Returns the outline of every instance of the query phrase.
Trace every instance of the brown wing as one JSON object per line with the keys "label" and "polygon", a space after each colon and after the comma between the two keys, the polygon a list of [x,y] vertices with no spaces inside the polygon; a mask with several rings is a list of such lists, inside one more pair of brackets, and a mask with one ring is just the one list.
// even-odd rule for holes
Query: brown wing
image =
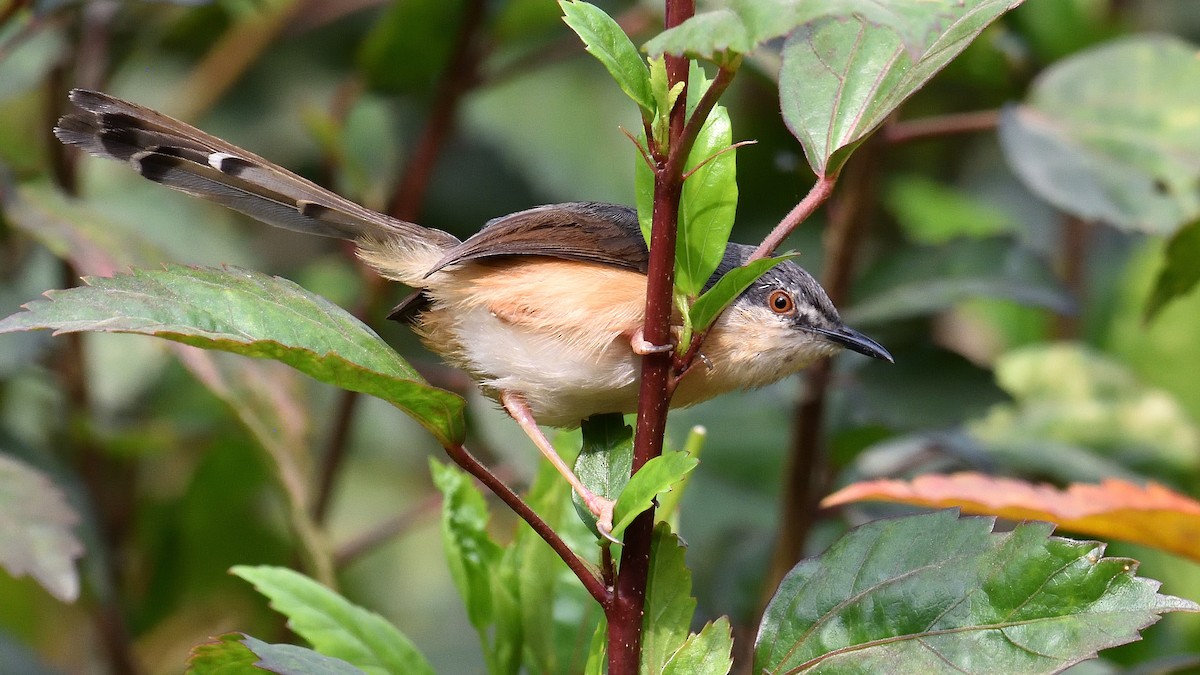
{"label": "brown wing", "polygon": [[530,255],[604,264],[645,273],[648,265],[648,252],[638,224],[636,211],[625,206],[586,202],[571,202],[537,207],[491,220],[475,235],[447,251],[445,255],[427,274],[432,274],[452,264],[492,257]]}

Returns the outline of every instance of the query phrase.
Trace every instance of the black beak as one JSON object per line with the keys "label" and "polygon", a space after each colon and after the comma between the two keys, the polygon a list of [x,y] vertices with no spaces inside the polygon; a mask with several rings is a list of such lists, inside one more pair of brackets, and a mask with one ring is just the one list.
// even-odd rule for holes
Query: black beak
{"label": "black beak", "polygon": [[828,330],[824,329],[815,330],[832,342],[855,352],[874,358],[894,363],[894,358],[882,345],[862,333],[848,327]]}

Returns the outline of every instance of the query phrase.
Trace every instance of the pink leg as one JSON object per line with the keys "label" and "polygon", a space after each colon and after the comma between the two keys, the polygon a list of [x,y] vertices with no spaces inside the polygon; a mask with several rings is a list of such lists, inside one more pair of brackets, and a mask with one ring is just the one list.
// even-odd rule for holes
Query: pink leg
{"label": "pink leg", "polygon": [[611,535],[614,501],[595,494],[584,485],[560,456],[538,426],[527,403],[519,394],[501,391],[500,400],[505,409],[521,427],[545,457],[566,480],[581,498],[588,509],[597,519],[597,528],[601,535],[611,540],[616,541]]}
{"label": "pink leg", "polygon": [[646,340],[642,328],[638,328],[630,339],[630,344],[632,351],[636,354],[643,356],[651,354],[668,352],[674,349],[674,345],[656,345]]}

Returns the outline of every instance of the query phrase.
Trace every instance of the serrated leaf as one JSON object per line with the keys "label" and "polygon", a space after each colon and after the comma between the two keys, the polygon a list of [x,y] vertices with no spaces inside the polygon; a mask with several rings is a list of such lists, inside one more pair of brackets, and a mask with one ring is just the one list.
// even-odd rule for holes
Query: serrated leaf
{"label": "serrated leaf", "polygon": [[876,521],[852,530],[820,556],[802,561],[787,574],[767,608],[755,644],[754,672],[962,672],[1051,673],[1095,655],[1098,650],[1135,640],[1139,631],[1171,611],[1200,611],[1196,603],[1157,593],[1159,583],[1135,576],[1135,561],[1102,557],[1104,544],[1049,537],[1052,526],[1045,523],[1020,523],[1011,532],[993,533],[993,519],[959,517],[951,510],[904,518]]}
{"label": "serrated leaf", "polygon": [[382,398],[412,416],[446,446],[460,442],[464,433],[462,398],[430,386],[379,337],[346,311],[284,279],[242,269],[169,266],[163,270],[134,272],[109,278],[86,278],[87,286],[45,293],[48,299],[28,303],[25,311],[0,320],[0,333],[44,329],[62,333],[93,331],[151,335],[190,345],[281,361],[320,381]]}
{"label": "serrated leaf", "polygon": [[732,651],[733,647],[732,629],[728,617],[723,616],[712,622],[706,623],[700,632],[690,635],[679,649],[664,666],[661,675],[725,675],[733,669]]}
{"label": "serrated leaf", "polygon": [[433,675],[433,669],[408,638],[381,616],[351,603],[338,594],[313,580],[286,568],[266,566],[235,566],[230,572],[254,585],[256,589],[270,600],[271,607],[288,618],[288,627],[323,654],[344,660],[371,675]]}
{"label": "serrated leaf", "polygon": [[685,478],[700,462],[694,457],[682,451],[669,451],[648,461],[632,476],[617,500],[614,510],[612,535],[616,537],[628,527],[639,514],[652,507],[655,496],[671,489]]}
{"label": "serrated leaf", "polygon": [[62,492],[45,474],[11,457],[0,455],[0,565],[12,576],[19,577],[29,574],[54,597],[65,602],[73,602],[79,595],[79,576],[74,563],[84,552],[83,545],[72,531],[79,521],[79,515],[71,506]]}
{"label": "serrated leaf", "polygon": [[636,48],[619,25],[601,9],[580,0],[560,0],[565,22],[582,40],[587,50],[601,62],[620,87],[643,111],[643,116],[654,115],[655,103],[651,93],[648,68]]}
{"label": "serrated leaf", "polygon": [[660,522],[655,527],[651,544],[650,567],[647,581],[644,611],[642,656],[639,672],[643,674],[660,674],[671,658],[683,645],[687,637],[697,602],[691,595],[692,585],[691,571],[686,567],[685,554],[686,548],[677,535],[672,532],[667,524]]}
{"label": "serrated leaf", "polygon": [[1134,542],[1200,560],[1200,502],[1152,482],[1143,487],[1119,479],[1107,479],[1098,484],[1074,483],[1061,490],[1052,486],[970,472],[948,475],[922,475],[910,481],[878,480],[852,484],[825,498],[820,505],[830,507],[858,501],[884,501],[936,508],[957,507],[968,514],[997,516],[1012,520],[1043,520],[1056,523],[1060,528],[1083,535]]}
{"label": "serrated leaf", "polygon": [[489,516],[485,500],[466,473],[459,469],[431,459],[430,466],[434,483],[443,495],[441,524],[443,547],[452,577],[465,603],[469,620],[476,629],[484,645],[488,645],[488,630],[494,620],[493,591],[494,575],[502,553],[501,549],[487,534]]}
{"label": "serrated leaf", "polygon": [[[899,5],[860,0],[846,5],[877,5],[878,13],[859,11],[849,18],[826,18],[808,23],[791,32],[784,44],[779,79],[781,106],[785,123],[803,147],[810,166],[818,176],[835,176],[852,151],[910,96],[974,40],[991,23],[1021,0],[909,0]],[[872,21],[894,12],[899,22],[889,25]]]}
{"label": "serrated leaf", "polygon": [[1190,293],[1200,281],[1200,219],[1177,231],[1166,244],[1163,266],[1155,280],[1154,285],[1144,311],[1145,321],[1151,321],[1162,308],[1172,300]]}
{"label": "serrated leaf", "polygon": [[1193,113],[1200,107],[1200,68],[1194,45],[1169,36],[1138,36],[1115,41],[1058,62],[1038,76],[1024,105],[1006,107],[1001,116],[1000,137],[1007,161],[1029,189],[1057,207],[1082,219],[1105,222],[1122,228],[1167,235],[1200,215],[1200,118]]}
{"label": "serrated leaf", "polygon": [[799,254],[789,254],[756,260],[747,265],[734,268],[725,274],[708,290],[703,293],[692,305],[690,312],[693,330],[702,331],[709,327],[726,307],[745,291],[760,277],[781,262],[799,257]]}
{"label": "serrated leaf", "polygon": [[253,675],[268,672],[284,675],[363,675],[363,671],[342,660],[320,654],[312,650],[290,644],[270,644],[240,633],[229,633],[209,642],[203,643],[192,648],[189,659],[188,675]]}

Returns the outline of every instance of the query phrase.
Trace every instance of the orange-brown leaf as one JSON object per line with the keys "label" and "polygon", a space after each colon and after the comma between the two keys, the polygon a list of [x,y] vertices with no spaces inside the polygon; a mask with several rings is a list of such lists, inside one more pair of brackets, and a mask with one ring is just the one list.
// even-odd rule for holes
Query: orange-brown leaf
{"label": "orange-brown leaf", "polygon": [[1200,561],[1200,502],[1153,483],[1141,486],[1117,479],[1108,479],[1099,484],[1073,484],[1062,490],[1048,485],[966,472],[949,475],[925,475],[911,481],[879,480],[853,484],[823,499],[822,506],[829,507],[857,501],[875,500],[938,508],[958,506],[965,514],[993,515],[1013,520],[1040,520],[1054,522],[1063,529],[1104,539],[1117,539],[1151,546]]}

